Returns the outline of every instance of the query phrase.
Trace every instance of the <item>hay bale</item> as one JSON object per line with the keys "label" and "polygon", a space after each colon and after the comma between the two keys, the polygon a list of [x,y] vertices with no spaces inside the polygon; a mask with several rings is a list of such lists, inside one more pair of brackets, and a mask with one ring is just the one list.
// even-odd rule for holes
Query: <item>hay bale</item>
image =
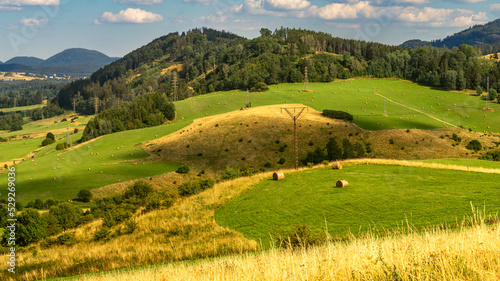
{"label": "hay bale", "polygon": [[332,165],[332,169],[340,169],[338,170],[342,169],[342,164],[339,162],[334,162]]}
{"label": "hay bale", "polygon": [[348,186],[348,182],[345,180],[340,180],[336,182],[336,187],[343,188],[341,187],[346,187]]}
{"label": "hay bale", "polygon": [[282,172],[276,172],[274,173],[273,174],[273,180],[278,180],[276,181],[283,180],[284,180],[284,173]]}

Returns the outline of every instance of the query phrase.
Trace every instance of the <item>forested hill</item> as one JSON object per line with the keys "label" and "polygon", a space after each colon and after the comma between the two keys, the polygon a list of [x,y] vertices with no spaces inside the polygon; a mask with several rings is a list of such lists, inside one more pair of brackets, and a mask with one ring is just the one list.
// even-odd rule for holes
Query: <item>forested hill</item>
{"label": "forested hill", "polygon": [[72,109],[74,100],[78,112],[89,114],[94,113],[94,101],[97,97],[100,110],[109,108],[124,101],[131,101],[137,96],[145,93],[154,92],[165,94],[172,100],[181,99],[214,91],[236,89],[253,89],[260,81],[267,84],[303,82],[306,66],[309,82],[328,82],[338,78],[344,79],[357,76],[394,77],[412,80],[427,85],[460,90],[466,88],[473,89],[485,83],[483,78],[486,72],[492,72],[491,85],[498,90],[500,74],[499,63],[481,66],[481,62],[478,58],[478,50],[474,47],[463,45],[452,50],[427,47],[416,50],[368,42],[337,38],[325,33],[298,29],[282,28],[273,32],[267,29],[261,29],[261,36],[254,39],[246,39],[230,33],[206,28],[192,30],[186,33],[173,33],[155,40],[96,72],[88,79],[76,81],[68,85],[59,92],[56,100],[62,108]]}
{"label": "forested hill", "polygon": [[476,25],[467,29],[454,34],[445,38],[429,42],[430,41],[423,41],[416,39],[407,41],[400,45],[403,47],[408,47],[413,48],[431,45],[435,47],[441,47],[445,46],[448,48],[458,47],[463,44],[471,45],[472,46],[476,45],[482,50],[483,54],[491,53],[500,51],[500,19],[481,25]]}
{"label": "forested hill", "polygon": [[[57,100],[60,106],[71,110],[73,98],[76,98],[77,110],[83,113],[93,113],[94,108],[93,97],[98,97],[101,103],[100,108],[108,108],[119,102],[132,100],[137,95],[153,91],[166,93],[169,97],[174,98],[174,78],[177,86],[175,99],[183,99],[190,96],[225,89],[251,89],[259,82],[270,84],[285,82],[302,82],[304,66],[309,65],[309,81],[329,81],[338,77],[345,78],[355,75],[360,75],[367,66],[367,61],[382,56],[386,53],[402,48],[373,43],[336,38],[328,34],[298,29],[282,28],[273,32],[266,29],[261,30],[262,36],[249,40],[231,33],[205,28],[191,30],[186,33],[173,33],[155,40],[94,73],[90,78],[72,83],[60,92]],[[345,64],[342,56],[336,56],[344,53],[354,55],[348,58],[349,63]]]}

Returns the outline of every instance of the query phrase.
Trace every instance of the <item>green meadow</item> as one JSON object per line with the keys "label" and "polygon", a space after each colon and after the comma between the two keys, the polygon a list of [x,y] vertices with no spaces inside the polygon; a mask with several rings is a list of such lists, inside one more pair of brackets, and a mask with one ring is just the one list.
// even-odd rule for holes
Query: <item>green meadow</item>
{"label": "green meadow", "polygon": [[[175,132],[185,127],[195,119],[229,112],[243,108],[247,100],[247,91],[228,91],[208,94],[176,102],[177,121],[161,126],[122,132],[104,136],[75,149],[65,152],[55,151],[55,144],[42,148],[34,159],[18,164],[18,183],[25,187],[19,200],[26,201],[36,198],[70,199],[81,189],[92,189],[116,182],[156,175],[174,171],[180,164],[172,163],[133,165],[133,160],[138,162],[149,156],[140,148],[140,144]],[[496,111],[485,114],[482,110],[484,103],[478,98],[459,93],[442,91],[420,86],[409,82],[397,80],[363,79],[328,83],[312,83],[307,86],[316,92],[300,92],[304,84],[284,84],[270,86],[270,90],[262,93],[248,93],[252,107],[276,104],[300,104],[307,105],[317,110],[332,109],[347,111],[354,116],[354,123],[367,130],[375,130],[415,128],[424,129],[444,128],[448,126],[439,120],[470,128],[477,131],[490,130],[494,132],[500,132],[500,123],[496,115],[500,108],[498,104],[491,105]],[[10,143],[1,143],[2,159],[6,160],[21,157],[38,148],[43,139],[27,139]],[[1,136],[49,131],[68,127],[68,121],[41,126],[36,124],[26,124],[23,131],[4,133]],[[80,138],[81,132],[71,136],[73,143]],[[90,120],[90,116],[76,120],[84,123]],[[59,142],[63,142],[66,134],[58,134]],[[69,124],[71,130],[74,124]],[[285,113],[276,112],[277,115]]]}
{"label": "green meadow", "polygon": [[[348,166],[341,170],[333,170],[329,168],[314,169],[285,175],[285,179],[281,181],[265,180],[219,209],[215,215],[218,224],[242,233],[249,238],[263,241],[264,246],[269,246],[270,235],[276,235],[278,229],[288,229],[295,224],[308,223],[313,230],[320,231],[326,228],[333,237],[342,238],[351,234],[355,235],[369,231],[382,234],[386,231],[394,231],[408,224],[419,230],[432,226],[438,226],[444,224],[451,225],[467,216],[473,216],[471,205],[494,215],[500,210],[500,189],[498,189],[498,175],[433,169],[393,166],[363,165],[361,166]],[[348,180],[349,186],[342,188],[335,188],[336,180]]]}

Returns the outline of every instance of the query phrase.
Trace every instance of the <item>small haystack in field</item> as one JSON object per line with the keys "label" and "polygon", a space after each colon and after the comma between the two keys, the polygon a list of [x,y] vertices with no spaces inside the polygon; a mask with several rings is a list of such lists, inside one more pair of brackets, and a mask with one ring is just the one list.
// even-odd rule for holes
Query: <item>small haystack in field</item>
{"label": "small haystack in field", "polygon": [[345,180],[339,180],[338,182],[337,180],[336,187],[343,188],[341,187],[346,187],[348,186],[348,182]]}
{"label": "small haystack in field", "polygon": [[285,176],[284,178],[284,173],[282,172],[276,172],[274,173],[273,174],[273,180],[278,180],[276,181],[283,180],[284,180]]}
{"label": "small haystack in field", "polygon": [[342,164],[339,162],[334,162],[332,165],[332,169],[340,169],[338,170],[342,169]]}

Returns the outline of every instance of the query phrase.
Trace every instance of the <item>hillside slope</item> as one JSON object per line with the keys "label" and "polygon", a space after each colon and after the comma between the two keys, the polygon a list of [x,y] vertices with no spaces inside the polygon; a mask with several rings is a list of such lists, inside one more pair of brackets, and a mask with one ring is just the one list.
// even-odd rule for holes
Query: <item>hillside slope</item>
{"label": "hillside slope", "polygon": [[[483,46],[492,45],[492,48],[498,49],[500,45],[500,18],[482,25],[476,25],[462,31],[458,32],[443,39],[439,39],[434,41],[422,41],[417,39],[409,40],[401,44],[402,47],[409,48],[417,48],[421,46],[428,46],[441,47],[445,46],[448,48],[458,47],[463,44],[474,46]],[[486,47],[485,50],[489,50]]]}

